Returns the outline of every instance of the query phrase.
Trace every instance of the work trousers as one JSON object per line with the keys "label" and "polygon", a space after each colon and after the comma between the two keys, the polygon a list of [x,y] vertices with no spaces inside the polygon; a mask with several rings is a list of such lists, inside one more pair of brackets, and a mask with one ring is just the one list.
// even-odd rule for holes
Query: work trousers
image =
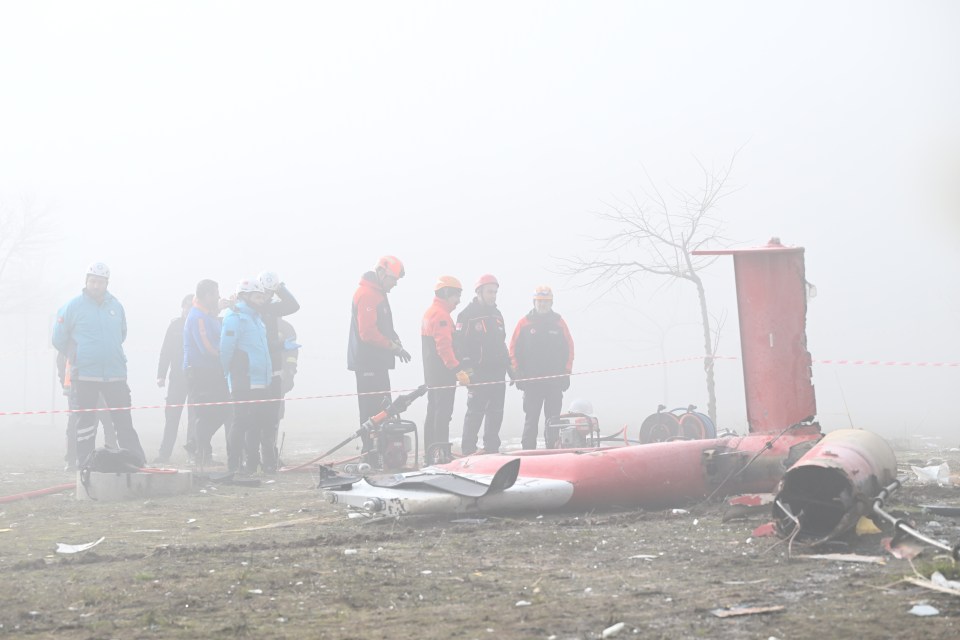
{"label": "work trousers", "polygon": [[431,463],[427,455],[432,445],[449,443],[449,425],[452,418],[454,406],[456,387],[451,386],[447,388],[429,389],[427,393],[428,402],[424,424],[424,451],[427,464]]}
{"label": "work trousers", "polygon": [[267,403],[264,409],[265,416],[269,410],[271,417],[271,424],[260,429],[248,431],[246,435],[246,445],[245,449],[247,457],[244,464],[251,470],[256,470],[262,463],[264,472],[273,473],[277,471],[279,452],[277,446],[277,439],[279,428],[279,422],[284,412],[283,394],[280,375],[274,376],[268,390],[270,398],[278,398],[276,402]]}
{"label": "work trousers", "polygon": [[[527,450],[536,450],[541,410],[546,420],[560,415],[561,411],[563,393],[557,381],[553,380],[545,380],[541,381],[529,381],[524,383],[523,396],[523,409],[525,414],[524,427],[522,435],[522,449]],[[549,449],[552,443],[546,443]]]}
{"label": "work trousers", "polygon": [[[96,409],[101,393],[108,408],[124,407],[125,409],[110,411],[119,448],[131,451],[144,465],[145,456],[138,436],[133,426],[130,409],[131,401],[130,390],[125,380],[104,382],[96,381],[73,380],[72,387],[77,396],[78,409]],[[99,420],[97,412],[87,411],[78,414],[77,431],[77,463],[81,466],[95,449],[97,427]]]}
{"label": "work trousers", "polygon": [[[257,459],[257,451],[253,448],[255,442],[258,449],[263,437],[263,430],[272,428],[276,410],[273,402],[248,402],[235,405],[233,426],[229,434],[228,459],[228,470],[232,472],[242,471],[251,474],[257,470],[248,464],[241,464],[244,457],[248,461]],[[232,396],[233,401],[268,400],[272,397],[270,388],[259,388],[257,389],[235,390]],[[263,466],[276,468],[275,449],[264,451]]]}
{"label": "work trousers", "polygon": [[[390,389],[389,371],[384,369],[375,371],[356,371],[357,388],[360,424],[364,424],[368,419],[378,414],[390,404],[392,400]],[[362,452],[369,452],[373,447],[373,438],[368,434],[361,432]]]}
{"label": "work trousers", "polygon": [[[73,467],[77,460],[77,424],[80,418],[81,413],[70,413],[68,416],[66,434],[66,445],[67,451],[65,459],[69,467]],[[96,415],[98,420],[103,427],[104,441],[104,447],[117,450],[118,446],[115,428],[109,411],[97,411]],[[67,395],[69,410],[75,410],[79,408],[77,397],[71,388]],[[100,393],[97,406],[105,409],[106,405],[102,394]]]}
{"label": "work trousers", "polygon": [[503,419],[505,394],[505,382],[494,383],[468,387],[467,408],[464,421],[461,444],[461,452],[465,455],[473,454],[477,449],[478,434],[482,423],[483,427],[483,448],[488,453],[498,453],[501,442],[499,434]]}
{"label": "work trousers", "polygon": [[[184,375],[171,375],[168,382],[165,413],[165,426],[158,456],[160,460],[165,462],[170,459],[176,442],[184,406],[170,406],[174,405],[182,405],[186,402],[188,395],[188,386]],[[196,419],[195,407],[187,407],[187,441],[195,443],[195,432],[194,423]]]}
{"label": "work trousers", "polygon": [[[185,449],[201,463],[209,462],[212,456],[212,438],[222,425],[227,424],[231,407],[225,405],[193,406],[195,416],[193,434],[191,439],[189,427],[190,419],[188,411],[188,438]],[[186,372],[188,394],[191,403],[208,403],[227,402],[230,398],[223,371],[219,368],[208,368],[190,367]],[[230,447],[228,435],[228,455]]]}

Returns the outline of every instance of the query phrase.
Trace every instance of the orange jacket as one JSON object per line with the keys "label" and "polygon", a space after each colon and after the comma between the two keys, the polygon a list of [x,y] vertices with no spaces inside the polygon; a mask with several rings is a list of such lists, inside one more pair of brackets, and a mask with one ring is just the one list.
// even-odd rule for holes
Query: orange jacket
{"label": "orange jacket", "polygon": [[431,305],[424,314],[421,327],[425,380],[428,385],[445,384],[454,378],[454,373],[460,369],[460,363],[455,354],[453,347],[453,335],[455,327],[450,312],[456,307],[450,301],[435,297]]}

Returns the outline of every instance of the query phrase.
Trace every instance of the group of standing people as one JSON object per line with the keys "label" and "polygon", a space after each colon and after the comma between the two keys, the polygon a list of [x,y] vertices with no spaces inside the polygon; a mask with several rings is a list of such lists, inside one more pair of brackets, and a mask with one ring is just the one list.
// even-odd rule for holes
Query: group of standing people
{"label": "group of standing people", "polygon": [[[207,279],[199,281],[195,295],[184,297],[181,315],[172,321],[166,333],[159,362],[157,384],[163,388],[169,371],[165,430],[156,462],[167,463],[173,450],[184,403],[201,404],[188,410],[187,453],[201,465],[212,463],[212,438],[221,426],[225,427],[229,471],[251,473],[259,469],[268,474],[278,470],[277,432],[284,409],[282,398],[292,388],[297,359],[295,331],[283,317],[299,310],[299,303],[274,273],[264,272],[258,278],[240,281],[233,299],[221,299],[218,282]],[[124,308],[107,289],[111,271],[101,262],[88,268],[83,291],[59,310],[52,341],[64,370],[62,377],[71,408],[80,411],[71,414],[68,430],[68,468],[85,463],[95,447],[99,412],[93,411],[101,401],[112,418],[115,441],[106,444],[128,450],[144,465],[146,458],[130,414],[131,403],[123,345],[127,330]],[[75,431],[75,451],[70,449]]]}
{"label": "group of standing people", "polygon": [[[274,273],[264,272],[257,278],[240,281],[232,299],[221,299],[218,282],[204,278],[181,303],[182,314],[170,322],[161,350],[156,384],[168,387],[164,434],[155,463],[167,463],[172,455],[184,404],[198,405],[188,408],[187,452],[199,465],[212,464],[212,438],[222,425],[225,429],[228,471],[276,473],[279,462],[277,436],[284,409],[283,396],[292,389],[298,349],[294,328],[283,318],[299,310],[299,303]],[[507,376],[523,393],[524,424],[522,448],[536,449],[541,413],[547,420],[559,414],[574,360],[574,344],[565,321],[553,309],[553,293],[547,285],[535,288],[532,310],[519,321],[507,346],[505,322],[496,302],[500,284],[495,276],[486,273],[474,284],[475,297],[453,321],[452,312],[459,306],[464,287],[454,276],[440,276],[433,289],[434,297],[421,322],[421,350],[429,400],[422,432],[427,465],[451,459],[449,430],[458,383],[469,388],[461,447],[462,455],[499,451]],[[63,384],[72,410],[68,427],[67,466],[83,465],[95,448],[97,425],[103,419],[108,446],[129,450],[143,465],[147,460],[130,415],[131,400],[123,345],[127,331],[125,309],[108,290],[110,269],[101,262],[88,268],[83,291],[59,310],[52,340],[57,350]],[[391,403],[390,369],[413,360],[395,330],[388,294],[405,274],[402,262],[394,256],[382,256],[373,269],[362,276],[353,299],[348,349],[348,368],[355,373],[361,424]],[[374,442],[364,431],[363,452],[371,451]],[[482,426],[482,449],[477,448]]]}
{"label": "group of standing people", "polygon": [[[553,292],[547,285],[535,288],[532,310],[519,321],[507,346],[505,321],[496,303],[500,283],[494,275],[484,274],[474,285],[475,297],[458,316],[455,323],[451,314],[461,302],[463,286],[454,276],[440,276],[434,287],[434,299],[420,322],[424,376],[428,391],[428,405],[422,432],[426,465],[450,460],[449,425],[452,419],[457,383],[468,387],[467,411],[464,420],[461,444],[462,455],[499,452],[507,376],[523,392],[524,424],[522,443],[523,449],[536,449],[541,413],[546,420],[561,414],[562,394],[568,389],[575,349],[570,332],[562,317],[553,310]],[[391,399],[389,373],[397,361],[408,362],[412,359],[398,338],[387,295],[405,274],[403,264],[394,256],[383,256],[372,271],[363,274],[353,300],[348,352],[348,368],[356,374],[361,424],[387,406]],[[481,425],[483,429],[483,449],[477,449]],[[373,443],[365,438],[362,450],[369,451]]]}

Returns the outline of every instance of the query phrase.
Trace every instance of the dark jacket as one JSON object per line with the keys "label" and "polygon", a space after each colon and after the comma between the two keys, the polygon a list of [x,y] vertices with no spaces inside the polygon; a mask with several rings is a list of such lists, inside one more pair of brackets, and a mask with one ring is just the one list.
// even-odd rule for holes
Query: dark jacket
{"label": "dark jacket", "polygon": [[[280,356],[282,360],[281,392],[285,394],[290,392],[294,386],[294,379],[297,372],[300,345],[296,344],[297,335],[294,327],[288,322],[282,318],[278,320],[279,337],[283,347]],[[273,368],[276,369],[276,363]]]}
{"label": "dark jacket", "polygon": [[435,297],[432,304],[423,316],[421,330],[425,383],[429,386],[440,386],[456,383],[456,372],[460,370],[461,366],[453,348],[453,339],[454,327],[452,318],[450,314],[450,303],[446,300]]}
{"label": "dark jacket", "polygon": [[260,316],[266,328],[271,361],[273,366],[273,376],[278,376],[282,375],[283,366],[284,338],[279,327],[279,319],[283,316],[291,315],[300,309],[300,305],[282,282],[275,292],[278,300],[273,301],[259,309]]}
{"label": "dark jacket", "polygon": [[168,326],[160,351],[157,376],[158,379],[165,380],[169,370],[171,381],[184,380],[184,338],[185,316],[180,316],[173,319]]}
{"label": "dark jacket", "polygon": [[552,311],[541,315],[533,310],[520,320],[514,332],[510,346],[510,359],[520,378],[525,378],[563,374],[569,374],[572,370],[574,355],[574,346],[569,330],[560,315]]}
{"label": "dark jacket", "polygon": [[475,298],[457,317],[456,329],[454,340],[456,354],[463,368],[473,370],[476,381],[488,382],[503,380],[510,363],[503,317],[496,305],[486,305]]}
{"label": "dark jacket", "polygon": [[391,309],[385,293],[378,282],[375,272],[371,271],[364,274],[353,297],[351,323],[348,346],[348,369],[352,371],[383,371],[395,368],[395,357],[392,342],[399,342],[399,337],[394,329]]}

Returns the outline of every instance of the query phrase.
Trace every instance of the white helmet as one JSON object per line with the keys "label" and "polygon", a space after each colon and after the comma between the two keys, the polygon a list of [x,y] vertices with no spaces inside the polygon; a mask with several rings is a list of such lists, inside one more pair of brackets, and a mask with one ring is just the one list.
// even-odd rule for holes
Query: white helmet
{"label": "white helmet", "polygon": [[276,272],[268,271],[264,271],[259,274],[258,279],[264,290],[269,291],[274,291],[280,286],[280,279]]}
{"label": "white helmet", "polygon": [[92,275],[109,279],[110,277],[110,272],[109,267],[105,264],[101,262],[97,262],[90,265],[87,271],[87,275]]}
{"label": "white helmet", "polygon": [[590,416],[593,416],[593,408],[592,403],[588,400],[580,398],[573,400],[569,406],[568,413],[578,413]]}
{"label": "white helmet", "polygon": [[236,289],[237,294],[251,293],[256,292],[265,293],[264,288],[258,279],[245,279],[238,282]]}

